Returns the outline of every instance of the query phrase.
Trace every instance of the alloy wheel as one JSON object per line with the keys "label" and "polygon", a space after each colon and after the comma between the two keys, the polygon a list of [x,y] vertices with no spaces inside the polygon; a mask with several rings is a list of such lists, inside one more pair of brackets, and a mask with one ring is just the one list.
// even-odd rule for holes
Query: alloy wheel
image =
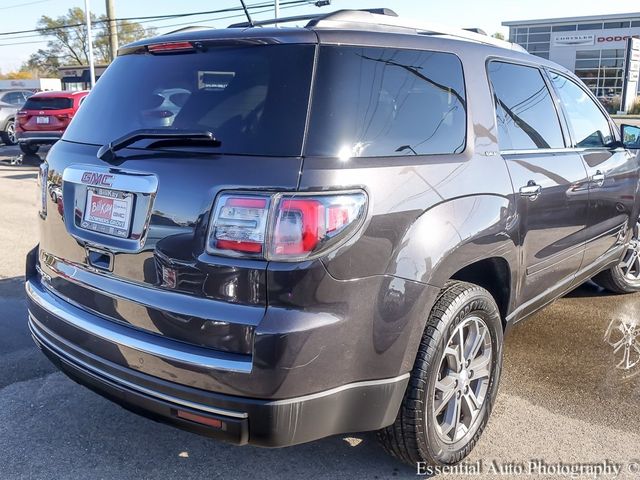
{"label": "alloy wheel", "polygon": [[17,139],[16,140],[15,124],[12,120],[11,122],[9,122],[6,128],[6,134],[10,144],[12,145],[16,143]]}
{"label": "alloy wheel", "polygon": [[640,221],[634,227],[632,236],[622,260],[619,265],[619,267],[624,277],[628,280],[635,282],[640,281],[640,241],[639,237],[640,227]]}
{"label": "alloy wheel", "polygon": [[462,440],[471,430],[480,413],[487,398],[491,376],[492,356],[492,342],[489,330],[485,322],[476,315],[465,319],[457,326],[450,338],[440,361],[438,376],[435,386],[432,414],[437,434],[443,442],[450,444]]}

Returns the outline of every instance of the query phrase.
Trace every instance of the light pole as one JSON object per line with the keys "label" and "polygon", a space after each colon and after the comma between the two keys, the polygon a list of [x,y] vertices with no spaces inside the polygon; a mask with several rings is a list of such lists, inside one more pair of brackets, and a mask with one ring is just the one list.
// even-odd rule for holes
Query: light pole
{"label": "light pole", "polygon": [[114,7],[115,0],[106,0],[106,9],[108,24],[109,41],[110,49],[110,60],[112,61],[116,58],[117,54],[118,46],[118,38],[117,25],[115,13],[115,5]]}
{"label": "light pole", "polygon": [[85,0],[85,12],[87,33],[88,49],[90,76],[91,88],[95,87],[95,73],[94,60],[93,49],[92,34],[90,13],[89,0]]}

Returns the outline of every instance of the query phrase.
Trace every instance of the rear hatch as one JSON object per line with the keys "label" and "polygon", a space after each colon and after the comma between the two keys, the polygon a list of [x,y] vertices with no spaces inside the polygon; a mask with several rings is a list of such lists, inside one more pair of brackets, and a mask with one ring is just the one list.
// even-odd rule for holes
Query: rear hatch
{"label": "rear hatch", "polygon": [[60,131],[65,129],[73,116],[74,110],[73,106],[74,101],[72,97],[60,96],[33,96],[28,99],[18,114],[18,121],[20,128],[26,131]]}
{"label": "rear hatch", "polygon": [[[263,317],[266,306],[266,261],[214,256],[205,252],[208,223],[217,194],[226,190],[261,191],[293,191],[298,185],[314,58],[314,35],[305,41],[286,45],[265,38],[243,43],[229,40],[163,43],[149,48],[144,45],[130,48],[110,66],[89,95],[63,137],[52,149],[42,170],[49,180],[42,185],[42,223],[40,259],[45,281],[54,292],[79,306],[118,322],[181,341],[231,352],[251,354],[253,329]],[[100,148],[134,131],[175,132],[211,132],[216,142],[164,141],[143,136],[121,149],[103,147],[108,154],[98,158]]]}

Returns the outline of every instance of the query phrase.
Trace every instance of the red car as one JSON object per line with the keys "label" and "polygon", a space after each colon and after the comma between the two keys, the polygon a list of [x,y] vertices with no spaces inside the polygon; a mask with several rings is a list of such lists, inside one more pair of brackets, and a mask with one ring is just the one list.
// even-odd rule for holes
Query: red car
{"label": "red car", "polygon": [[17,141],[23,153],[28,154],[35,154],[41,145],[54,143],[61,138],[68,125],[89,92],[85,91],[71,92],[62,91],[58,92],[42,92],[31,96],[17,113],[16,132]]}

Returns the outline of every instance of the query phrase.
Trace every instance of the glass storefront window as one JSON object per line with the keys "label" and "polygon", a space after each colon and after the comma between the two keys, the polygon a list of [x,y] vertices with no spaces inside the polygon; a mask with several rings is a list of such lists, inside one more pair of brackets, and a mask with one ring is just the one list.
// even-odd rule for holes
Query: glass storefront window
{"label": "glass storefront window", "polygon": [[604,28],[607,29],[628,28],[630,24],[630,22],[626,21],[624,22],[605,22],[604,24]]}
{"label": "glass storefront window", "polygon": [[577,29],[581,31],[584,30],[600,30],[604,27],[603,26],[602,22],[598,23],[596,23],[580,24],[578,25]]}
{"label": "glass storefront window", "polygon": [[541,27],[530,27],[529,29],[529,33],[547,33],[551,31],[551,27],[549,26],[545,26]]}
{"label": "glass storefront window", "polygon": [[576,25],[574,24],[572,25],[557,25],[552,27],[552,31],[555,32],[574,31],[576,30]]}
{"label": "glass storefront window", "polygon": [[549,42],[550,40],[550,34],[548,33],[544,33],[534,34],[530,33],[528,39],[529,43],[536,42]]}

